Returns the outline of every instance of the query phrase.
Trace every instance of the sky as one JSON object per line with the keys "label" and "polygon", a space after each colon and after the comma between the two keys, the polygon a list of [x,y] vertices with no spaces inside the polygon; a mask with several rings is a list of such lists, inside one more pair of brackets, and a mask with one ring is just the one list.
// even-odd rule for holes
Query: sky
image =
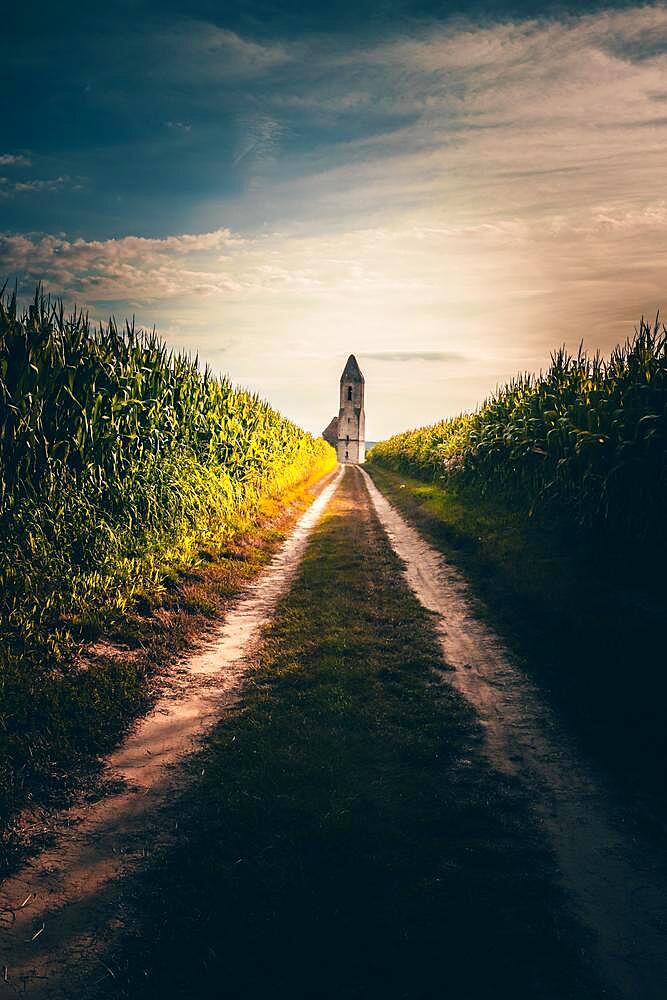
{"label": "sky", "polygon": [[472,408],[517,371],[539,371],[560,344],[608,351],[667,302],[667,5],[511,2],[441,3],[400,0],[310,2],[131,0],[101,4],[27,1],[3,16],[0,61],[3,113],[0,135],[0,274],[29,295],[36,282],[97,318],[129,316],[264,397],[301,425],[319,435],[338,408],[338,380],[348,354],[354,352],[366,377],[366,427],[371,441]]}

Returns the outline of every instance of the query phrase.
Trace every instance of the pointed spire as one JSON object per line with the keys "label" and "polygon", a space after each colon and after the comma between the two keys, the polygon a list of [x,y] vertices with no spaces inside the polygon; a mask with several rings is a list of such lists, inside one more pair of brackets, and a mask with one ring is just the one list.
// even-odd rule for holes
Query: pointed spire
{"label": "pointed spire", "polygon": [[357,363],[355,356],[351,354],[348,359],[342,374],[341,377],[341,382],[364,382],[364,378]]}

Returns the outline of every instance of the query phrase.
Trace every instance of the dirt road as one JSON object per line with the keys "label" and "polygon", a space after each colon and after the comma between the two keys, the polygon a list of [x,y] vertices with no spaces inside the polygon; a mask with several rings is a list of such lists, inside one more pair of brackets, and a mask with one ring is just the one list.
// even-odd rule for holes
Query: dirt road
{"label": "dirt road", "polygon": [[372,503],[397,555],[404,561],[407,582],[422,604],[435,614],[445,662],[454,670],[444,680],[455,685],[474,707],[485,730],[485,744],[490,762],[500,771],[516,776],[527,789],[557,858],[562,883],[582,924],[592,932],[596,962],[611,990],[630,1000],[662,1000],[667,994],[667,872],[664,855],[625,828],[625,821],[609,792],[573,748],[535,685],[515,666],[501,639],[480,618],[462,575],[399,514],[362,470]]}
{"label": "dirt road", "polygon": [[[546,843],[555,858],[566,900],[583,930],[582,942],[593,941],[590,962],[606,988],[600,996],[633,1000],[661,1000],[667,993],[667,880],[663,863],[652,847],[627,832],[609,794],[566,739],[536,687],[514,665],[500,638],[480,620],[461,575],[386,501],[363,470],[346,469],[346,505],[336,511],[342,526],[374,509],[393,550],[403,562],[406,583],[433,618],[446,670],[436,670],[439,681],[456,689],[470,703],[483,727],[485,756],[503,781],[518,782],[528,797]],[[109,772],[122,780],[122,790],[93,806],[72,810],[63,816],[58,842],[1,887],[0,961],[6,969],[0,991],[36,997],[87,996],[97,981],[115,977],[105,961],[107,945],[124,934],[125,911],[117,890],[119,877],[131,871],[159,846],[179,841],[179,827],[155,830],[160,807],[177,792],[183,777],[176,765],[212,727],[243,688],[243,680],[256,656],[262,633],[294,579],[308,545],[311,532],[341,481],[339,475],[319,496],[264,574],[221,626],[220,634],[202,651],[183,664],[183,673],[159,704],[109,760]],[[320,641],[326,649],[328,619],[322,618]]]}
{"label": "dirt road", "polygon": [[68,993],[79,979],[89,984],[95,962],[101,977],[108,973],[99,958],[111,935],[122,927],[116,890],[119,879],[178,832],[155,827],[160,807],[178,792],[181,776],[174,765],[194,749],[237,695],[245,673],[250,669],[260,636],[280,597],[287,591],[302,558],[310,533],[336,488],[339,472],[301,517],[282,547],[200,652],[186,659],[149,715],[140,721],[120,747],[108,758],[103,782],[117,785],[120,790],[87,808],[83,803],[61,815],[55,845],[39,854],[0,887],[0,990],[33,996],[58,996],[61,980],[66,977]]}

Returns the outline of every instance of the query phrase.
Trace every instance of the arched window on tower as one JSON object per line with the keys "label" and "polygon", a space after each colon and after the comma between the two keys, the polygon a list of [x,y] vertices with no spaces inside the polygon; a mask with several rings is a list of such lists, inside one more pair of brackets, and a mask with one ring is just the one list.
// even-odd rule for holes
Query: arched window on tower
{"label": "arched window on tower", "polygon": [[349,453],[346,449],[345,456],[345,458],[348,459],[349,457]]}
{"label": "arched window on tower", "polygon": [[352,385],[348,386],[347,397],[348,401],[352,401]]}
{"label": "arched window on tower", "polygon": [[349,444],[350,439],[349,435],[350,434],[346,435],[346,443]]}

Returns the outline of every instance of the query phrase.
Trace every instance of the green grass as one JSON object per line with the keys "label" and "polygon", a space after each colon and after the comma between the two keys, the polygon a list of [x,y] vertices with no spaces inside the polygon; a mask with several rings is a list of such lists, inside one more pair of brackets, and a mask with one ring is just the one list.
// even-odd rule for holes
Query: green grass
{"label": "green grass", "polygon": [[[0,877],[15,868],[22,857],[38,846],[32,824],[23,824],[21,810],[62,808],[77,794],[97,795],[100,758],[117,744],[133,720],[150,708],[177,655],[201,639],[214,619],[219,619],[228,604],[259,571],[282,541],[286,530],[312,499],[314,487],[311,480],[259,506],[255,519],[221,548],[200,549],[195,562],[165,573],[165,587],[158,594],[135,601],[117,623],[108,623],[97,642],[94,631],[75,657],[52,665],[46,660],[35,669],[27,656],[4,651],[0,673]],[[48,811],[41,822],[48,838]]]}
{"label": "green grass", "polygon": [[[334,449],[292,424],[261,399],[200,368],[195,358],[171,352],[156,334],[120,327],[112,320],[96,328],[81,312],[66,316],[62,303],[45,300],[38,288],[32,305],[21,311],[14,296],[0,292],[0,836],[19,807],[39,803],[69,783],[69,777],[116,738],[124,721],[141,711],[160,658],[88,656],[84,670],[79,655],[97,637],[114,635],[139,647],[178,630],[147,627],[146,620],[160,606],[184,622],[188,613],[213,614],[216,605],[203,593],[194,602],[182,588],[188,573],[202,573],[208,561],[217,559],[246,532],[253,532],[268,508],[309,479],[329,471],[335,464]],[[237,568],[233,590],[242,574]]]}
{"label": "green grass", "polygon": [[313,538],[292,591],[279,608],[257,669],[250,677],[239,705],[219,726],[204,753],[191,764],[191,788],[162,821],[168,829],[177,819],[179,844],[162,852],[138,883],[131,883],[133,942],[123,935],[105,961],[116,977],[106,981],[114,996],[141,998],[362,998],[511,997],[515,1000],[570,1000],[598,995],[581,965],[578,933],[564,913],[548,856],[517,789],[486,766],[480,747],[481,735],[466,704],[440,676],[441,654],[427,614],[411,596],[379,525],[367,508],[360,476],[351,469]]}
{"label": "green grass", "polygon": [[664,627],[667,620],[667,594],[660,552],[600,547],[546,516],[527,519],[523,510],[456,484],[430,484],[372,464],[368,470],[385,495],[463,570],[484,605],[482,611],[505,636],[527,670],[547,692],[584,748],[641,798],[643,816],[664,816],[664,767],[667,745],[663,718],[667,684],[664,668]]}

